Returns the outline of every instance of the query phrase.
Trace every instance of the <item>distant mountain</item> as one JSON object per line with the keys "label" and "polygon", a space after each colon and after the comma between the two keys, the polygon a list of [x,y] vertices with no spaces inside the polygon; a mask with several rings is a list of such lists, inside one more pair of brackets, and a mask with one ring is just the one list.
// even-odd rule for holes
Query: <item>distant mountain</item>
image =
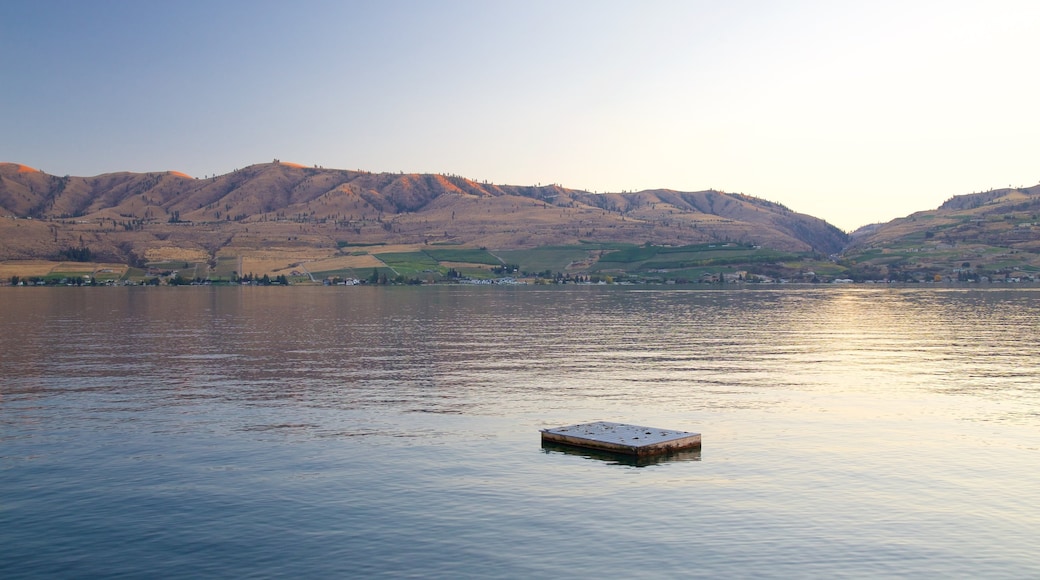
{"label": "distant mountain", "polygon": [[345,247],[371,245],[448,245],[511,249],[587,243],[624,243],[674,246],[718,242],[759,246],[780,251],[830,254],[840,251],[847,241],[845,233],[824,221],[751,196],[712,191],[688,192],[654,190],[631,193],[596,194],[557,186],[512,186],[483,183],[451,175],[374,173],[304,166],[276,161],[244,168],[203,180],[175,172],[105,174],[91,177],[53,176],[20,164],[0,163],[0,214],[18,219],[0,220],[0,260],[56,258],[73,248],[89,248],[95,257],[143,264],[161,256],[186,255],[211,260],[270,250],[297,252],[303,259]]}
{"label": "distant mountain", "polygon": [[1040,270],[1040,185],[1027,188],[1012,188],[955,196],[934,210],[923,211],[883,224],[874,224],[853,232],[849,246],[843,253],[843,261],[852,268],[854,277],[873,279],[951,280],[1008,279],[1035,276]]}

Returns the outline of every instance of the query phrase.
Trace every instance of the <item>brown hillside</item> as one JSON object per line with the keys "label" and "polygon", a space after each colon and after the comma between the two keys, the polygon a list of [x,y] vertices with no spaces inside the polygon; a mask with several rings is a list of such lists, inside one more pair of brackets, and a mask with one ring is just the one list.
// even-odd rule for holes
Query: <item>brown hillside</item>
{"label": "brown hillside", "polygon": [[1040,222],[1040,184],[1029,188],[1013,189],[998,189],[985,192],[954,196],[936,209],[918,212],[902,218],[864,228],[854,234],[853,248],[885,245],[904,241],[908,238],[923,238],[946,243],[980,241],[992,245],[1004,245],[1009,246],[1037,238],[1035,233],[1030,234],[1033,222]]}
{"label": "brown hillside", "polygon": [[896,279],[913,278],[930,280],[937,276],[952,279],[975,279],[982,275],[989,277],[1016,277],[1022,272],[1040,272],[1040,185],[1028,188],[1002,189],[953,197],[938,208],[857,230],[849,247],[844,253],[845,258],[867,277]]}
{"label": "brown hillside", "polygon": [[481,183],[455,176],[424,174],[392,174],[305,167],[295,164],[277,162],[254,165],[209,179],[194,179],[177,172],[107,174],[91,177],[56,177],[15,164],[0,164],[0,206],[7,215],[17,217],[0,230],[0,259],[50,258],[65,248],[87,247],[105,259],[144,261],[166,247],[207,254],[213,260],[223,257],[250,255],[276,247],[285,252],[307,251],[333,257],[343,244],[424,244],[443,243],[504,249],[578,243],[582,241],[646,243],[678,245],[717,241],[734,241],[782,250],[830,253],[840,250],[847,236],[826,222],[753,197],[712,191],[692,192],[657,190],[623,194],[596,194],[554,186],[510,186]]}

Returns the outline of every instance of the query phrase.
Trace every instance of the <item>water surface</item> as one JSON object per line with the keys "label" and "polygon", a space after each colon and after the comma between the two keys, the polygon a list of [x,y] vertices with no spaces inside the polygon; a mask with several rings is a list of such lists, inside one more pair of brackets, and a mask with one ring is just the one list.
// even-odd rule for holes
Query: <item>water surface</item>
{"label": "water surface", "polygon": [[[420,288],[2,288],[0,294],[0,573],[4,578],[42,576],[213,577],[302,576],[429,577],[1036,577],[1040,571],[1040,289],[771,288],[718,291],[626,287]],[[702,432],[703,451],[645,465],[540,446],[537,429],[593,420],[617,421]]]}

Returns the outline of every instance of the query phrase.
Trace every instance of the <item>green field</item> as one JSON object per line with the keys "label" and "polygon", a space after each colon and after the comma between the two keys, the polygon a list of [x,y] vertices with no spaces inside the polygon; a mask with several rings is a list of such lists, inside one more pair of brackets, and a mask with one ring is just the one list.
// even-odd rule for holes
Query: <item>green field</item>
{"label": "green field", "polygon": [[680,270],[726,266],[747,265],[759,263],[771,263],[795,260],[802,258],[800,254],[763,249],[750,246],[734,244],[701,244],[689,246],[673,247],[651,246],[633,246],[608,253],[601,257],[595,269],[600,270],[618,269],[628,271],[653,270]]}
{"label": "green field", "polygon": [[494,252],[506,263],[519,265],[521,271],[533,273],[546,271],[557,272],[565,272],[570,264],[588,259],[590,252],[588,248],[580,246],[566,246],[564,247],[545,247],[521,250],[504,250]]}
{"label": "green field", "polygon": [[234,274],[242,275],[242,272],[237,272],[239,265],[239,259],[236,257],[218,257],[216,267],[211,273],[211,277],[216,279],[225,280],[231,280]]}
{"label": "green field", "polygon": [[[328,278],[333,278],[367,280],[371,280],[374,271],[377,278],[384,277],[391,279],[398,275],[388,267],[370,267],[368,268],[346,268],[331,270],[312,271],[312,273],[316,279],[321,280]],[[310,279],[304,276],[301,281],[307,282]]]}
{"label": "green field", "polygon": [[453,262],[475,264],[482,264],[496,266],[503,262],[484,249],[459,249],[433,249],[425,250],[425,254],[439,262]]}
{"label": "green field", "polygon": [[409,277],[431,272],[443,273],[442,270],[446,271],[437,260],[432,257],[425,252],[421,251],[417,252],[395,253],[381,253],[376,256],[381,260],[398,275]]}

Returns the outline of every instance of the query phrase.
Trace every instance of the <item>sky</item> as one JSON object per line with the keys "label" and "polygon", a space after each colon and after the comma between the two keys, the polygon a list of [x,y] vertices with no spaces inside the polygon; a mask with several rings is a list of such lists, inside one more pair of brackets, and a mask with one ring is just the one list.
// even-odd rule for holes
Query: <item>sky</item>
{"label": "sky", "polygon": [[466,1],[176,0],[0,0],[0,161],[23,163],[55,175],[90,176],[114,171],[181,171],[201,178],[276,159],[331,168],[454,174],[481,181],[514,185],[555,184],[601,193],[663,188],[686,191],[712,189],[753,195],[826,220],[845,231],[931,209],[955,195],[1003,187],[1036,185],[1040,177],[1040,2],[988,0],[755,1],[481,0]]}

